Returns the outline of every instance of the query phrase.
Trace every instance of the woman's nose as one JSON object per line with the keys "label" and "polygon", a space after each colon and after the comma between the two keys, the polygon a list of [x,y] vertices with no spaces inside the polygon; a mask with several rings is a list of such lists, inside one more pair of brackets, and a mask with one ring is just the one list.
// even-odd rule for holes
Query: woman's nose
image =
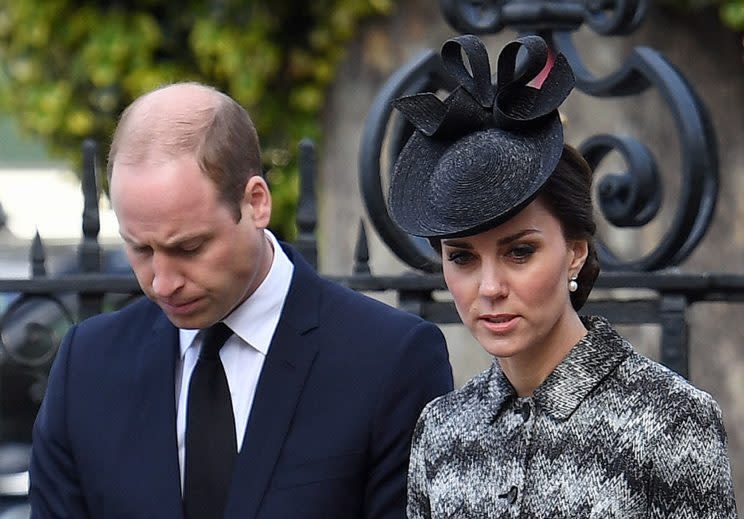
{"label": "woman's nose", "polygon": [[488,298],[499,298],[506,297],[509,292],[507,279],[506,278],[501,270],[493,266],[484,265],[479,288],[479,295]]}

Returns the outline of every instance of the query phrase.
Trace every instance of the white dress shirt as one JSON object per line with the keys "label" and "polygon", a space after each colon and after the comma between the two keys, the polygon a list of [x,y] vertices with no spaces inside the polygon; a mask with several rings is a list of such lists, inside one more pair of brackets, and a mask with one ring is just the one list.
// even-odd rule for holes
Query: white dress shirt
{"label": "white dress shirt", "polygon": [[[266,277],[253,294],[223,320],[234,333],[220,350],[220,357],[223,364],[230,391],[235,421],[237,446],[240,451],[258,380],[289,289],[294,267],[271,232],[264,231],[273,248],[272,264]],[[177,440],[182,490],[184,479],[186,438],[186,421],[189,382],[200,352],[202,336],[199,329],[179,329],[181,355],[176,367]]]}

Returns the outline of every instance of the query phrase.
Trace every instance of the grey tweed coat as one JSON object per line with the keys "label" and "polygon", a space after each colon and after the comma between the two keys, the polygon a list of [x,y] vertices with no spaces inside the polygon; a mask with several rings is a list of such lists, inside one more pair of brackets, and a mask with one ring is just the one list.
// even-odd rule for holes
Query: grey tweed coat
{"label": "grey tweed coat", "polygon": [[718,404],[706,393],[696,389],[673,372],[634,352],[603,318],[582,318],[589,332],[530,397],[519,398],[496,362],[459,390],[436,399],[425,408],[415,429],[409,473],[408,518],[530,518],[637,518],[716,519],[737,517],[724,429]]}

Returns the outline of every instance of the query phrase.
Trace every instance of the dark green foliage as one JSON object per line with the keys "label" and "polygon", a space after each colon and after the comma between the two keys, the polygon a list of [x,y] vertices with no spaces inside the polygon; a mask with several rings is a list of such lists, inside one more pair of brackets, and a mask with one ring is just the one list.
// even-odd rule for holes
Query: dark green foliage
{"label": "dark green foliage", "polygon": [[328,84],[333,78],[337,64],[360,19],[392,10],[392,0],[188,0],[177,2],[169,0],[0,0],[0,108],[16,117],[24,132],[42,138],[54,153],[67,158],[78,168],[81,141],[88,136],[98,140],[105,154],[118,113],[137,96],[157,86],[175,81],[190,80],[206,82],[230,94],[250,111],[261,137],[266,171],[274,193],[275,218],[271,225],[287,238],[294,236],[293,218],[298,189],[296,155],[297,142],[304,136],[319,139],[319,114]]}

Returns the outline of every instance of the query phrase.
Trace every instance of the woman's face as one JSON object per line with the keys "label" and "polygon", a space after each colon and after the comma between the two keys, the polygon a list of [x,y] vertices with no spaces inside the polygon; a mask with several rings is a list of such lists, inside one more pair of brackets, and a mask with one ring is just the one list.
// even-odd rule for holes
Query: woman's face
{"label": "woman's face", "polygon": [[571,347],[575,341],[576,314],[570,303],[568,284],[570,277],[578,273],[586,258],[588,245],[584,240],[568,241],[564,238],[559,220],[550,213],[540,197],[505,223],[477,235],[442,240],[443,269],[445,280],[463,322],[486,351],[499,358],[530,358],[555,347]]}

